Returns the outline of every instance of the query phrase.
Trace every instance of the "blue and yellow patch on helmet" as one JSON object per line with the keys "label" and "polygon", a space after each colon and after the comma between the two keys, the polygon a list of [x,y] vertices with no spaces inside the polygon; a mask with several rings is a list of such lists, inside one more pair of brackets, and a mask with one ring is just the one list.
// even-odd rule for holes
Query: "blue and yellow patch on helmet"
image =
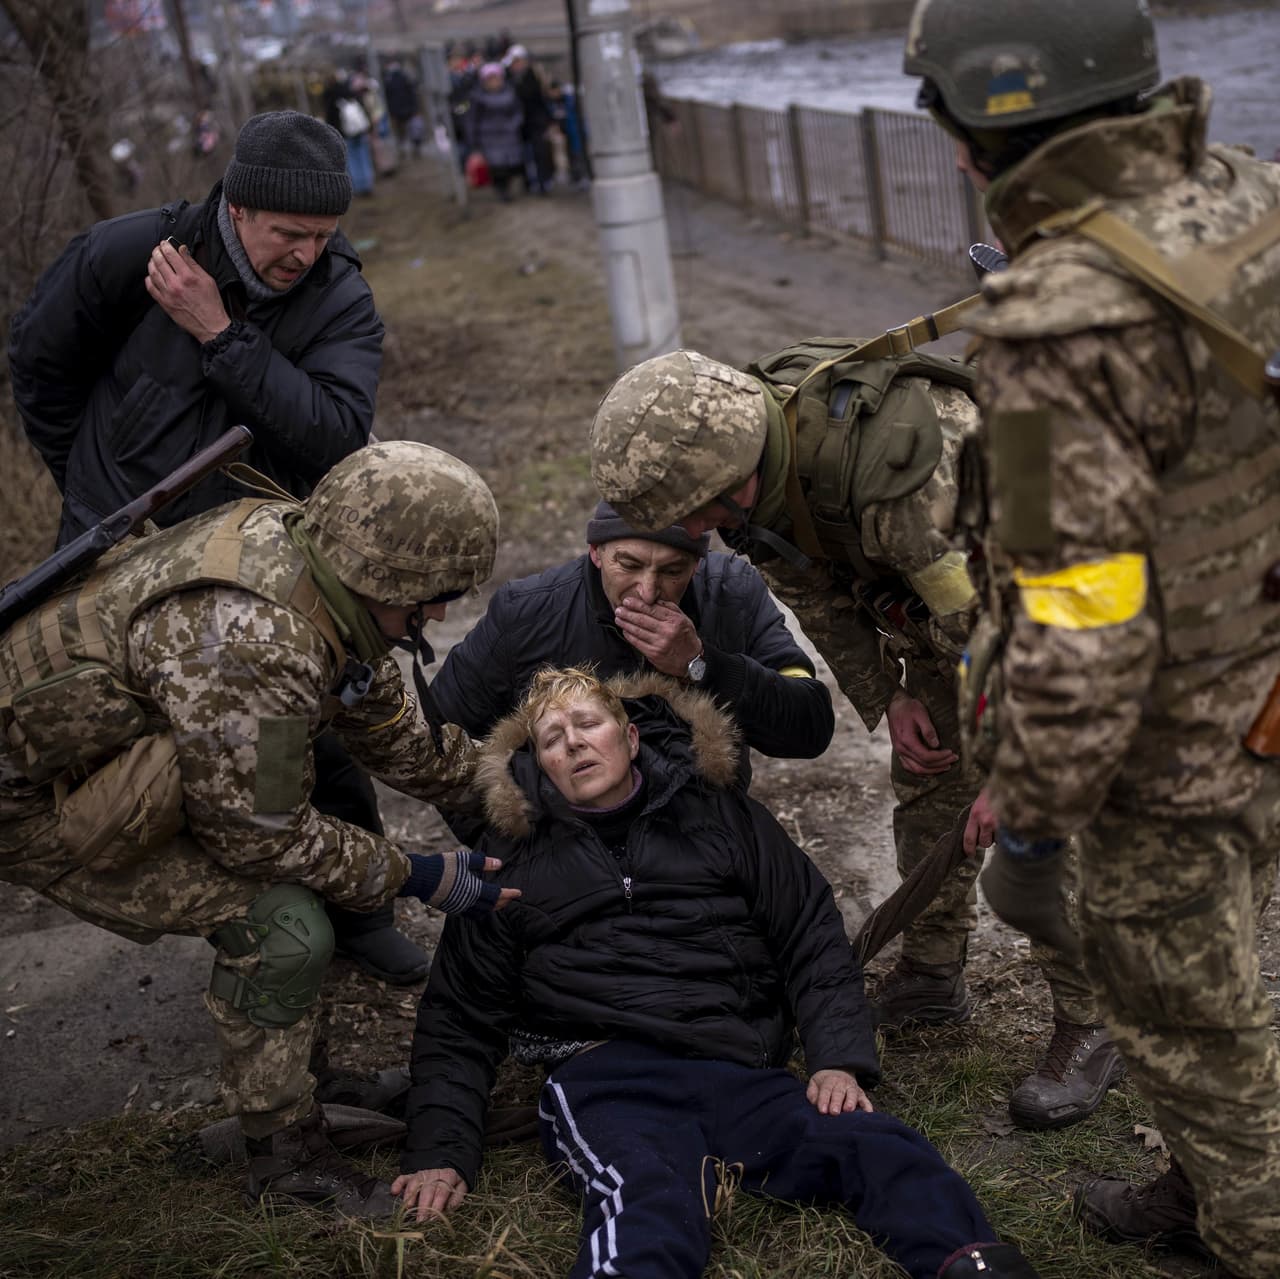
{"label": "blue and yellow patch on helmet", "polygon": [[989,80],[986,116],[1001,116],[1030,109],[1035,106],[1035,100],[1029,86],[1025,72],[1019,69],[1002,72]]}

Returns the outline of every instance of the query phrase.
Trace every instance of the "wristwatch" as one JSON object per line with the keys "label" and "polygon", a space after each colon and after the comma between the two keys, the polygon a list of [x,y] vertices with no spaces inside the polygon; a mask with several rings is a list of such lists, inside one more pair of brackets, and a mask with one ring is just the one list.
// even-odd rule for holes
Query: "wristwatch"
{"label": "wristwatch", "polygon": [[686,669],[686,678],[695,684],[699,683],[705,678],[707,671],[707,664],[701,648],[699,653],[692,658]]}

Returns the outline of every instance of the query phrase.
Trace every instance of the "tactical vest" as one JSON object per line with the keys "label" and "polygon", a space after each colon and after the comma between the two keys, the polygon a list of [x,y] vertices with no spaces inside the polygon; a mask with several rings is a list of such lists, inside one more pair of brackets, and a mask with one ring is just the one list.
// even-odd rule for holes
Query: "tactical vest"
{"label": "tactical vest", "polygon": [[[1149,555],[1154,602],[1162,617],[1166,655],[1175,662],[1270,651],[1280,642],[1280,607],[1262,596],[1263,578],[1280,559],[1280,399],[1263,378],[1266,355],[1280,346],[1280,170],[1229,148],[1210,147],[1201,163],[1209,171],[1231,175],[1215,187],[1207,210],[1197,215],[1196,199],[1205,195],[1197,173],[1143,197],[1113,201],[1094,200],[1041,226],[1065,247],[1086,242],[1104,270],[1118,266],[1144,286],[1177,308],[1188,345],[1207,345],[1206,372],[1197,389],[1197,421],[1189,452],[1158,477],[1162,493]],[[1055,243],[1028,253],[1027,270],[1055,257]]]}
{"label": "tactical vest", "polygon": [[0,728],[5,733],[4,747],[32,781],[93,769],[156,726],[146,693],[128,685],[126,647],[130,625],[143,610],[166,596],[200,586],[238,587],[302,616],[315,627],[340,668],[345,658],[343,647],[300,552],[288,536],[280,517],[288,508],[279,501],[249,499],[205,513],[165,531],[123,545],[104,557],[82,584],[47,601],[0,635]]}
{"label": "tactical vest", "polygon": [[973,394],[974,368],[960,360],[917,352],[866,359],[867,345],[813,339],[758,359],[746,370],[765,384],[793,430],[792,454],[805,511],[789,500],[792,531],[803,551],[849,566],[856,578],[871,583],[884,575],[868,562],[859,535],[863,512],[872,504],[909,495],[925,485],[942,456],[942,432],[928,384],[936,382]]}
{"label": "tactical vest", "polygon": [[[1150,556],[1168,656],[1175,661],[1266,651],[1280,643],[1280,607],[1262,597],[1262,583],[1269,569],[1280,561],[1280,402],[1273,393],[1247,394],[1206,333],[1197,326],[1192,341],[1209,341],[1214,357],[1198,397],[1199,418],[1190,451],[1160,479],[1163,494]],[[1207,224],[1170,217],[1179,193],[1167,190],[1118,211],[1134,231],[1153,243],[1193,290],[1202,290],[1213,314],[1255,345],[1271,352],[1280,342],[1280,170],[1236,152],[1210,149],[1235,174],[1226,209]],[[1260,218],[1257,211],[1270,205],[1270,217]],[[1196,284],[1197,273],[1211,283]]]}

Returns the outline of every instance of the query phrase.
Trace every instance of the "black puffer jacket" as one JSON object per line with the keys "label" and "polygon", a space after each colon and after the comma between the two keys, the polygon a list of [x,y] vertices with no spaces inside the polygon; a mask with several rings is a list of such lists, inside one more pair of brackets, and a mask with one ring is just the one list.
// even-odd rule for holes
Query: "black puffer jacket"
{"label": "black puffer jacket", "polygon": [[770,814],[738,788],[735,729],[708,698],[656,675],[616,682],[641,736],[640,764],[648,794],[619,860],[569,808],[539,770],[517,724],[504,720],[487,743],[480,770],[493,830],[480,847],[505,861],[497,879],[524,894],[506,910],[478,921],[449,917],[420,1009],[413,1047],[409,1129],[402,1169],[452,1167],[474,1186],[488,1095],[512,1025],[557,1040],[633,1039],[683,1055],[765,1067],[786,1062],[793,1014],[811,1071],[844,1067],[868,1085],[878,1078],[878,1064],[862,982],[828,883]]}
{"label": "black puffer jacket", "polygon": [[[220,182],[203,204],[176,203],[99,223],[75,239],[41,278],[31,299],[14,318],[8,349],[14,394],[29,437],[46,461],[64,497],[62,542],[126,503],[237,422],[251,427],[256,443],[243,459],[301,498],[334,463],[366,443],[372,427],[384,329],[354,251],[339,231],[304,278],[288,294],[262,302],[249,301],[216,225]],[[175,324],[145,291],[147,261],[157,242],[169,236],[186,245],[218,284],[233,325],[205,348]],[[235,482],[216,474],[167,507],[158,518],[166,525],[246,494]]]}
{"label": "black puffer jacket", "polygon": [[[512,710],[537,671],[545,665],[593,664],[602,678],[651,669],[618,629],[598,571],[587,554],[542,573],[506,583],[495,594],[481,620],[447,656],[430,687],[443,720],[460,725],[478,740]],[[680,603],[703,641],[708,673],[701,687],[731,710],[749,746],[771,757],[814,758],[827,748],[835,726],[829,690],[812,675],[814,666],[789,631],[759,572],[747,560],[712,551],[701,560]],[[806,671],[810,679],[782,673]]]}

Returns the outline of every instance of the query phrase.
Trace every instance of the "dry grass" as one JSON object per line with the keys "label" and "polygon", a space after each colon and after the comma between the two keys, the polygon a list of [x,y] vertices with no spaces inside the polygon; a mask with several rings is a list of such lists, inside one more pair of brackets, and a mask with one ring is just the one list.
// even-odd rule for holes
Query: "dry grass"
{"label": "dry grass", "polygon": [[[576,1250],[577,1210],[531,1144],[490,1152],[479,1186],[453,1218],[423,1225],[400,1222],[378,1227],[333,1221],[318,1213],[247,1210],[240,1205],[237,1169],[187,1170],[173,1159],[185,1127],[203,1121],[186,1114],[178,1122],[145,1115],[120,1117],[11,1152],[0,1164],[0,1272],[7,1279],[186,1279],[200,1275],[232,1279],[303,1275],[465,1279],[554,1279],[567,1273]],[[1081,1234],[1068,1212],[1071,1189],[1084,1172],[1105,1167],[1140,1174],[1147,1160],[1131,1133],[1142,1112],[1131,1093],[1122,1088],[1087,1122],[1057,1134],[1006,1133],[993,1119],[1026,1063],[1010,1056],[1002,1037],[972,1028],[905,1038],[886,1045],[886,1085],[876,1100],[924,1130],[970,1180],[1002,1236],[1019,1243],[1046,1279],[1150,1279],[1171,1273],[1137,1250],[1113,1248]],[[848,1279],[886,1279],[899,1274],[842,1212],[772,1203],[734,1192],[717,1214],[709,1279]],[[361,1162],[386,1177],[395,1174],[394,1157],[379,1154]],[[532,1101],[534,1084],[526,1078],[524,1099]]]}

